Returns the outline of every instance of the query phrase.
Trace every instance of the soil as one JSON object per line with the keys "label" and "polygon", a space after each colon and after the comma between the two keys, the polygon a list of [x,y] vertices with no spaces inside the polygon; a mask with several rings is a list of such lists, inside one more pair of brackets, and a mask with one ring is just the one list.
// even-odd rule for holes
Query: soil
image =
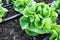
{"label": "soil", "polygon": [[[24,30],[21,29],[19,23],[19,19],[21,17],[19,17],[17,18],[16,18],[12,20],[10,20],[4,23],[0,24],[0,40],[41,40],[46,36],[49,34],[39,35],[35,37],[31,37],[26,34]],[[7,7],[7,8],[9,11],[7,16],[5,17],[7,18],[16,14],[17,14],[13,8],[14,7],[9,6],[11,7]],[[51,0],[35,0],[36,2],[40,2],[51,3],[53,1]],[[57,21],[58,19],[57,23],[60,24],[60,20],[59,22],[60,18],[59,16],[58,18]],[[6,1],[4,0],[3,1],[3,5],[6,5]]]}

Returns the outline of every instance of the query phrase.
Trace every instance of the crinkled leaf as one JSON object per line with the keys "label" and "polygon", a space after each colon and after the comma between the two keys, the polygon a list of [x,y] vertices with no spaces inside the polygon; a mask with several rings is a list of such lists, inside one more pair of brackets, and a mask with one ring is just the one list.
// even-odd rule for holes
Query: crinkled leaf
{"label": "crinkled leaf", "polygon": [[30,16],[34,15],[35,13],[35,6],[28,7],[28,5],[24,10],[23,15],[27,17]]}
{"label": "crinkled leaf", "polygon": [[21,8],[17,7],[19,8],[14,8],[15,10],[21,13],[23,13],[24,8]]}
{"label": "crinkled leaf", "polygon": [[43,17],[49,17],[50,16],[49,9],[45,8],[43,8]]}
{"label": "crinkled leaf", "polygon": [[40,19],[38,16],[37,14],[34,22],[35,26],[37,26],[38,22],[39,24],[41,20]]}
{"label": "crinkled leaf", "polygon": [[57,24],[53,25],[52,24],[52,29],[56,31],[58,33],[60,33],[60,25],[55,25]]}
{"label": "crinkled leaf", "polygon": [[14,6],[18,7],[21,6],[23,7],[24,6],[27,4],[28,0],[17,0],[15,1],[14,2]]}
{"label": "crinkled leaf", "polygon": [[48,39],[51,40],[58,40],[58,33],[54,30],[52,30],[51,34],[52,34],[50,38]]}
{"label": "crinkled leaf", "polygon": [[[33,31],[32,32],[38,33],[38,34],[43,34],[48,32],[46,32],[47,30],[46,30],[47,28],[44,31],[43,28],[38,29],[37,27],[35,27],[35,25],[32,23],[29,28],[27,30]],[[48,30],[50,30],[48,29]],[[49,32],[50,32],[50,31]]]}
{"label": "crinkled leaf", "polygon": [[31,36],[35,36],[39,34],[28,30],[25,30],[28,35]]}
{"label": "crinkled leaf", "polygon": [[14,2],[14,9],[19,12],[22,13],[26,6],[30,3],[32,3],[32,0],[17,0],[15,1]]}
{"label": "crinkled leaf", "polygon": [[53,24],[52,27],[51,35],[50,40],[60,40],[60,25]]}
{"label": "crinkled leaf", "polygon": [[51,30],[51,23],[52,23],[50,18],[46,18],[45,21],[45,23],[43,29],[46,33],[49,33]]}
{"label": "crinkled leaf", "polygon": [[45,17],[49,17],[50,16],[49,7],[49,6],[43,3],[38,3],[36,7],[36,9],[37,7],[36,12],[38,15],[39,13],[41,18]]}
{"label": "crinkled leaf", "polygon": [[42,15],[43,12],[41,6],[38,6],[36,10],[36,13]]}
{"label": "crinkled leaf", "polygon": [[34,23],[31,23],[29,28],[26,29],[36,33],[41,34],[43,34],[43,30],[41,29],[37,29],[39,28],[35,27]]}
{"label": "crinkled leaf", "polygon": [[52,23],[56,23],[56,18],[57,20],[58,14],[54,11],[52,9],[51,14],[51,16],[50,17],[52,21]]}
{"label": "crinkled leaf", "polygon": [[58,17],[58,14],[53,10],[51,10],[51,16]]}
{"label": "crinkled leaf", "polygon": [[42,21],[38,16],[37,14],[34,22],[34,23],[37,28],[42,28],[44,24],[44,21],[42,24]]}
{"label": "crinkled leaf", "polygon": [[29,18],[23,16],[23,17],[20,18],[20,25],[23,30],[27,28],[28,26],[29,28]]}
{"label": "crinkled leaf", "polygon": [[1,8],[0,11],[0,17],[1,17],[5,16],[8,11],[7,9],[3,8]]}
{"label": "crinkled leaf", "polygon": [[43,19],[43,16],[39,14],[38,13],[39,18]]}
{"label": "crinkled leaf", "polygon": [[34,21],[34,16],[30,16],[29,18],[31,23],[32,22]]}

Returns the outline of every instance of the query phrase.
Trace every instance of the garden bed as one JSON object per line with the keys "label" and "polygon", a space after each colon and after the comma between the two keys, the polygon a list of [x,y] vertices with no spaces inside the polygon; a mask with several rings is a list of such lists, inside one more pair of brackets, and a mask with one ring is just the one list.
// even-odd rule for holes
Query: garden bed
{"label": "garden bed", "polygon": [[[19,16],[15,18],[8,21],[4,22],[0,24],[0,40],[41,40],[49,34],[39,35],[35,37],[31,37],[26,34],[21,28],[19,24],[19,18],[22,16]],[[8,18],[17,14],[20,14],[14,10],[12,6],[8,6],[10,7],[5,7],[9,10],[8,15],[3,19]],[[51,0],[36,0],[37,2],[41,2],[50,3],[53,1]],[[60,18],[60,16],[59,18],[58,16],[57,23],[60,24],[60,20],[59,22]],[[7,5],[5,0],[3,1],[4,5],[3,6]]]}

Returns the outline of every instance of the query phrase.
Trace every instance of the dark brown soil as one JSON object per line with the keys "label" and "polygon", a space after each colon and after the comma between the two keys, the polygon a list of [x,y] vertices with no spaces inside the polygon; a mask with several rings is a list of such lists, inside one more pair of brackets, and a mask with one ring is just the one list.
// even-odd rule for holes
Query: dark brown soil
{"label": "dark brown soil", "polygon": [[[43,37],[47,36],[47,34],[43,35],[40,35],[35,37],[31,37],[27,35],[24,31],[24,30],[21,29],[19,23],[19,18],[18,18],[11,20],[4,23],[0,24],[0,40],[42,40],[43,38]],[[7,18],[16,14],[18,14],[14,11],[13,7],[9,6],[11,7],[7,7],[7,8],[9,11],[7,16],[5,17]],[[53,1],[51,0],[35,0],[36,2],[40,2],[51,3]],[[4,0],[3,1],[4,5],[6,5],[6,1]],[[58,19],[57,23],[60,24],[59,18],[60,19],[58,16],[59,19]]]}

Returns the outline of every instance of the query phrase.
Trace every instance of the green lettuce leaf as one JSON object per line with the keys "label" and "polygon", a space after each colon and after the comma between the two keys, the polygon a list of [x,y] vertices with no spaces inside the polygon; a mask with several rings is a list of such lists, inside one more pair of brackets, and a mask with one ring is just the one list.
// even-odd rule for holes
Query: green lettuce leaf
{"label": "green lettuce leaf", "polygon": [[52,26],[51,37],[50,36],[49,40],[60,40],[60,25],[54,24]]}
{"label": "green lettuce leaf", "polygon": [[[43,30],[46,32],[44,33],[49,33],[50,32],[52,27],[51,24],[52,23],[50,18],[46,18],[45,21],[45,25],[44,23]],[[48,22],[48,20],[49,20],[49,21]]]}
{"label": "green lettuce leaf", "polygon": [[28,26],[29,28],[29,19],[28,18],[23,16],[23,17],[20,18],[20,25],[23,30],[27,28]]}
{"label": "green lettuce leaf", "polygon": [[35,13],[35,6],[26,6],[26,7],[23,12],[23,15],[27,17],[29,16],[33,16]]}
{"label": "green lettuce leaf", "polygon": [[24,31],[30,36],[35,36],[40,34],[27,30]]}
{"label": "green lettuce leaf", "polygon": [[34,20],[34,16],[31,16],[29,17],[31,24]]}
{"label": "green lettuce leaf", "polygon": [[32,3],[33,0],[15,0],[14,3],[14,9],[19,12],[22,13],[25,8],[28,4]]}
{"label": "green lettuce leaf", "polygon": [[52,30],[51,34],[53,35],[48,39],[51,40],[58,40],[58,33],[54,30]]}
{"label": "green lettuce leaf", "polygon": [[36,33],[41,34],[43,34],[43,30],[41,29],[37,29],[39,28],[35,27],[34,23],[32,23],[29,25],[31,26],[26,29]]}

